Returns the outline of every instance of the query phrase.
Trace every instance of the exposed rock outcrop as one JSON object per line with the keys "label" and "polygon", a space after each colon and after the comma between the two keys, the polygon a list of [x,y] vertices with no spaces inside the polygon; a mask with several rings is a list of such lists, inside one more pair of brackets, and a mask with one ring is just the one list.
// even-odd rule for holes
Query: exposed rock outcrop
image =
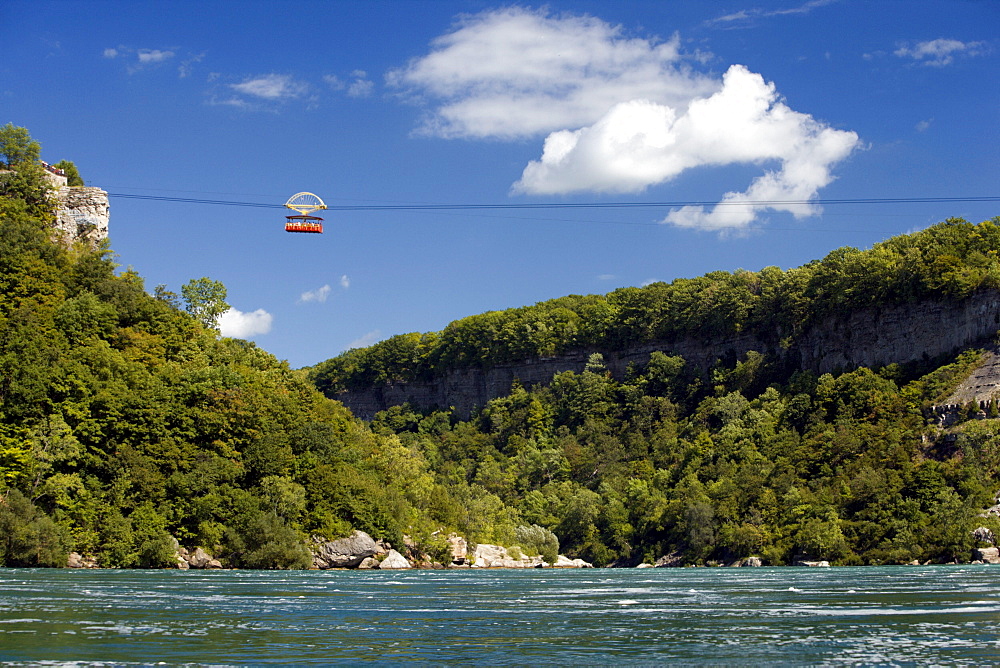
{"label": "exposed rock outcrop", "polygon": [[82,241],[94,247],[108,236],[110,210],[107,191],[94,187],[73,187],[63,186],[57,190],[56,233],[60,242],[67,245],[77,241]]}
{"label": "exposed rock outcrop", "polygon": [[375,541],[366,532],[355,530],[351,536],[333,541],[320,541],[314,550],[313,562],[315,567],[319,569],[340,568],[357,568],[366,558],[374,556],[378,551],[378,547]]}
{"label": "exposed rock outcrop", "polygon": [[752,556],[741,559],[739,559],[728,565],[731,567],[762,567],[762,560],[758,557]]}
{"label": "exposed rock outcrop", "polygon": [[571,559],[563,555],[559,555],[556,562],[551,566],[554,568],[593,568],[592,564],[579,558]]}
{"label": "exposed rock outcrop", "polygon": [[639,344],[623,351],[579,350],[548,358],[531,358],[515,364],[502,364],[487,369],[471,368],[453,369],[430,382],[393,383],[335,395],[357,416],[369,420],[378,412],[405,402],[424,410],[452,406],[459,417],[468,417],[474,407],[485,405],[491,399],[507,395],[516,379],[525,387],[549,383],[555,374],[567,371],[583,372],[591,352],[601,352],[608,372],[622,379],[630,364],[645,365],[654,350],[681,356],[695,369],[709,369],[719,358],[741,357],[752,350],[793,367],[822,373],[865,366],[871,367],[922,360],[953,353],[965,347],[991,341],[1000,325],[1000,291],[983,289],[962,300],[928,299],[913,303],[864,308],[846,315],[830,316],[815,323],[790,342],[779,340],[780,333],[771,331],[744,332],[714,337],[693,337]]}
{"label": "exposed rock outcrop", "polygon": [[995,537],[992,531],[986,527],[979,527],[972,532],[973,539],[978,542],[987,543],[990,545],[995,545],[996,543]]}
{"label": "exposed rock outcrop", "polygon": [[477,568],[540,568],[548,566],[555,568],[589,568],[593,565],[581,559],[571,559],[560,554],[554,564],[545,563],[541,556],[521,555],[519,559],[511,555],[507,548],[498,545],[478,544],[474,553],[472,567]]}
{"label": "exposed rock outcrop", "polygon": [[982,563],[993,564],[1000,564],[1000,551],[997,547],[975,548],[972,555],[973,561],[978,561]]}
{"label": "exposed rock outcrop", "polygon": [[89,557],[85,557],[75,551],[68,554],[67,563],[67,568],[80,568],[95,569],[99,567],[96,559]]}
{"label": "exposed rock outcrop", "polygon": [[223,564],[199,546],[194,551],[190,551],[184,548],[179,548],[178,552],[180,556],[185,562],[188,568],[199,569],[221,569]]}
{"label": "exposed rock outcrop", "polygon": [[449,546],[452,565],[465,565],[468,558],[468,546],[467,542],[464,538],[453,533],[447,539]]}
{"label": "exposed rock outcrop", "polygon": [[668,554],[661,556],[653,565],[658,568],[669,567],[679,567],[683,565],[683,556],[678,552],[672,552]]}

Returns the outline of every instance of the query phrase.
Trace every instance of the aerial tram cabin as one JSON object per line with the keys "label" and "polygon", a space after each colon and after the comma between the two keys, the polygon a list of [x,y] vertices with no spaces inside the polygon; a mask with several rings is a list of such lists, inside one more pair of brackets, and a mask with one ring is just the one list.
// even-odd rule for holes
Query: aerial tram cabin
{"label": "aerial tram cabin", "polygon": [[285,231],[299,233],[323,233],[322,218],[310,214],[318,210],[325,209],[327,205],[317,196],[306,191],[292,196],[286,203],[286,207],[296,212],[295,215],[286,216]]}
{"label": "aerial tram cabin", "polygon": [[293,215],[291,216],[286,216],[285,231],[289,232],[308,233],[323,233],[322,218],[304,215]]}

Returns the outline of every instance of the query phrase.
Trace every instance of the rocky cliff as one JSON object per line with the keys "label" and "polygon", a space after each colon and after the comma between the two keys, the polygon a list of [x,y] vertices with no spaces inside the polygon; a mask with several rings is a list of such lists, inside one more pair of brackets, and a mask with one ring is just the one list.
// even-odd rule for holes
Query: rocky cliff
{"label": "rocky cliff", "polygon": [[624,351],[580,350],[556,357],[528,359],[518,364],[502,365],[487,369],[469,368],[452,370],[431,382],[390,384],[336,395],[356,416],[367,419],[391,406],[407,403],[422,409],[453,407],[461,418],[495,397],[506,396],[516,380],[526,387],[548,383],[555,374],[567,371],[582,372],[591,353],[602,352],[607,369],[619,379],[631,364],[644,365],[653,351],[682,356],[697,369],[707,369],[720,359],[733,359],[753,350],[793,367],[822,373],[865,366],[870,367],[924,360],[990,341],[1000,327],[1000,292],[984,289],[963,300],[934,299],[913,303],[861,309],[844,316],[829,317],[816,323],[793,340],[782,345],[775,331],[748,332],[713,339],[695,338],[641,344]]}
{"label": "rocky cliff", "polygon": [[108,236],[110,210],[107,191],[94,187],[69,187],[64,185],[56,190],[57,201],[55,234],[60,242],[68,245],[76,241],[83,241],[94,247]]}

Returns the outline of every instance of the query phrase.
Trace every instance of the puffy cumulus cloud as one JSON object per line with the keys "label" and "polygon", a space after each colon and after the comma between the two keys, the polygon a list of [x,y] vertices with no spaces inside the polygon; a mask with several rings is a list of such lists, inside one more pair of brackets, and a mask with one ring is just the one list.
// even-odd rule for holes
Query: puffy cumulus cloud
{"label": "puffy cumulus cloud", "polygon": [[269,333],[272,326],[273,316],[262,308],[251,312],[242,312],[234,308],[231,308],[220,316],[218,322],[220,331],[223,336],[238,338],[246,338]]}
{"label": "puffy cumulus cloud", "polygon": [[716,82],[690,71],[680,51],[680,39],[676,35],[667,41],[625,37],[622,28],[588,16],[551,16],[547,11],[510,7],[464,17],[451,32],[433,41],[430,53],[387,75],[387,82],[417,100],[433,100],[437,104],[418,131],[442,137],[519,138],[592,123],[624,100],[648,99],[682,109],[693,95],[705,94],[718,87]]}
{"label": "puffy cumulus cloud", "polygon": [[339,283],[341,287],[345,290],[349,288],[351,283],[349,276],[345,274],[340,277]]}
{"label": "puffy cumulus cloud", "polygon": [[330,285],[326,284],[318,289],[302,293],[299,299],[299,303],[317,302],[322,303],[326,301],[332,289]]}
{"label": "puffy cumulus cloud", "polygon": [[269,74],[253,78],[249,78],[238,84],[229,84],[229,88],[243,95],[273,101],[298,98],[307,93],[309,88],[308,84],[295,80],[291,75]]}
{"label": "puffy cumulus cloud", "polygon": [[701,206],[688,206],[671,212],[664,221],[680,226],[718,229],[750,226],[760,212],[767,209],[785,211],[800,217],[816,213],[816,207],[807,202],[832,180],[831,167],[848,156],[860,143],[856,133],[827,127],[806,114],[794,111],[779,99],[774,84],[736,64],[725,73],[721,88],[711,95],[692,100],[683,111],[650,100],[632,100],[618,104],[594,124],[578,130],[564,130],[548,135],[540,160],[529,163],[513,190],[533,194],[559,194],[580,191],[613,192],[638,192],[651,185],[662,183],[693,167],[778,162],[778,171],[767,171],[753,181],[744,193],[729,192],[709,213]]}
{"label": "puffy cumulus cloud", "polygon": [[908,43],[901,44],[893,54],[899,57],[910,58],[924,65],[936,67],[942,67],[952,64],[957,56],[971,57],[983,55],[987,49],[984,42],[963,42],[958,40],[942,38],[929,41],[919,42],[912,45]]}
{"label": "puffy cumulus cloud", "polygon": [[[433,41],[430,53],[389,74],[389,83],[436,104],[419,131],[445,137],[508,139],[546,134],[540,159],[529,162],[511,192],[536,195],[582,192],[633,193],[670,180],[689,169],[737,164],[759,165],[764,172],[743,192],[727,192],[715,208],[687,207],[672,212],[664,221],[680,226],[721,229],[749,227],[765,209],[786,211],[800,217],[818,212],[808,201],[833,179],[831,169],[859,145],[857,133],[830,128],[809,115],[792,110],[781,99],[774,84],[741,65],[732,65],[721,80],[694,72],[689,65],[700,57],[681,54],[679,36],[667,40],[628,38],[621,28],[588,16],[554,16],[545,11],[505,8],[464,18],[453,31]],[[801,4],[803,11],[824,5],[825,1]]]}

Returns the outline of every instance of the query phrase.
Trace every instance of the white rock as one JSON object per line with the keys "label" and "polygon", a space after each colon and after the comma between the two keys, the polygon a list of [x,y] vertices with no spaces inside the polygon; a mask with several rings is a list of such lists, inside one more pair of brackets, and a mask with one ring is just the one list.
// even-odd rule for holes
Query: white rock
{"label": "white rock", "polygon": [[400,553],[393,549],[390,549],[387,556],[385,558],[379,565],[379,570],[399,570],[412,568],[410,564]]}

